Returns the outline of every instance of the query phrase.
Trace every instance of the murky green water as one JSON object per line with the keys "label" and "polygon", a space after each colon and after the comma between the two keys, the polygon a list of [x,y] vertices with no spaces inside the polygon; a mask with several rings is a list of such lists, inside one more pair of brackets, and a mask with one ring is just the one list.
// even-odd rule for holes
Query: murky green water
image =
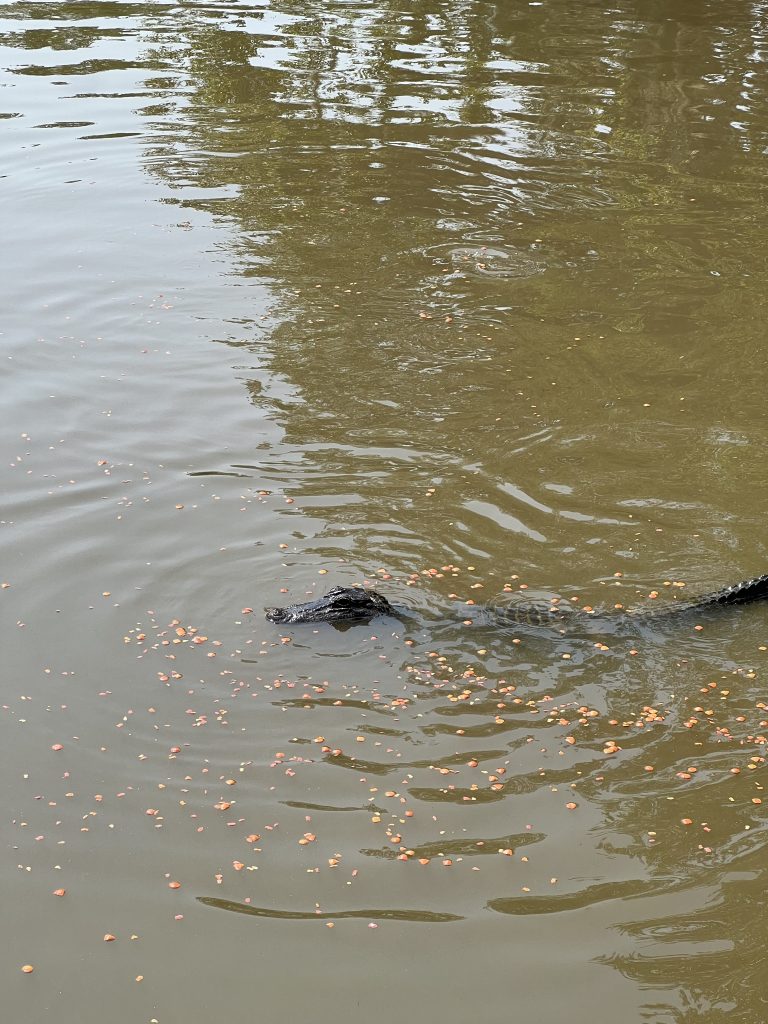
{"label": "murky green water", "polygon": [[[544,630],[494,631],[443,620],[452,603],[499,600],[519,589],[607,606],[686,594],[766,572],[766,399],[766,6],[758,2],[482,3],[79,2],[0,6],[0,188],[3,200],[1,488],[3,951],[0,974],[8,1020],[73,1024],[260,1020],[486,1022],[505,1020],[765,1022],[766,805],[763,801],[768,608],[757,606],[634,636],[568,637]],[[262,607],[364,580],[418,613],[409,626],[385,618],[353,629],[271,627]]]}

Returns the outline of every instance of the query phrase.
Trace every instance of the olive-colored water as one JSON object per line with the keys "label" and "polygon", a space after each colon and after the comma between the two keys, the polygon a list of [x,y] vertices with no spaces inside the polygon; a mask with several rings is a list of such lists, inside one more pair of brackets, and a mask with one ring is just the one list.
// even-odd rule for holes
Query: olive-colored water
{"label": "olive-colored water", "polygon": [[[765,762],[768,607],[756,606],[660,630],[582,638],[528,628],[504,633],[437,621],[456,601],[508,600],[517,589],[601,606],[670,599],[767,571],[765,323],[768,318],[766,5],[756,2],[421,2],[79,2],[0,6],[0,179],[2,226],[0,602],[2,649],[3,1020],[178,1024],[417,1019],[432,1024],[559,1019],[762,1024],[768,1016]],[[364,580],[424,616],[414,624],[282,629],[264,622],[262,607]]]}

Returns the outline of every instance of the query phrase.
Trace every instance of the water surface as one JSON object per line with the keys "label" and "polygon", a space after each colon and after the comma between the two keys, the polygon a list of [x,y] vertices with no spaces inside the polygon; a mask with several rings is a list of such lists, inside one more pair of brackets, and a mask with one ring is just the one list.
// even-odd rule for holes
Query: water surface
{"label": "water surface", "polygon": [[[669,628],[579,638],[532,628],[501,632],[444,620],[456,603],[553,596],[597,607],[671,600],[766,571],[765,515],[766,119],[766,9],[763,3],[423,3],[73,2],[0,6],[0,186],[3,196],[1,584],[5,941],[1,978],[9,1018],[33,1022],[251,1022],[256,1016],[385,1022],[415,1012],[438,1024],[530,1019],[764,1022],[767,1008],[759,955],[766,942],[764,768],[768,611],[755,606]],[[364,581],[415,610],[414,622],[284,630],[263,621],[262,607]]]}

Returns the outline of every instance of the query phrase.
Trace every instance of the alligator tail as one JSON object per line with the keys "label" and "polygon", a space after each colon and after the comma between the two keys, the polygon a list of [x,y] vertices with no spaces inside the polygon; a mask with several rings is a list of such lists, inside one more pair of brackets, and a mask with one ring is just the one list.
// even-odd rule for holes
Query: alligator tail
{"label": "alligator tail", "polygon": [[751,579],[718,590],[693,597],[689,600],[668,602],[654,608],[649,608],[647,604],[641,607],[631,608],[629,613],[647,620],[658,620],[716,607],[741,605],[768,598],[768,574]]}
{"label": "alligator tail", "polygon": [[768,598],[768,574],[766,574],[728,587],[710,594],[704,595],[696,601],[696,606],[719,605],[735,605],[744,604]]}

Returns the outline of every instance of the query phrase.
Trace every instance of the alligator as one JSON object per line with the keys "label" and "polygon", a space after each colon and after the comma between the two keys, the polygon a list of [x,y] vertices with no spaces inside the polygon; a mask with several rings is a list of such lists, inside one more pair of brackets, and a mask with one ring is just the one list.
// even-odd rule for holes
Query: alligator
{"label": "alligator", "polygon": [[[745,604],[768,598],[768,573],[688,600],[669,601],[653,608],[647,607],[623,609],[617,614],[604,615],[587,608],[579,608],[555,598],[548,604],[513,603],[497,606],[459,605],[457,617],[463,620],[490,626],[556,626],[577,623],[605,626],[620,620],[626,623],[653,623],[722,607]],[[359,623],[366,623],[377,616],[389,616],[405,621],[413,618],[413,612],[407,608],[393,604],[376,590],[360,587],[335,586],[322,597],[309,602],[265,609],[267,621],[283,625],[326,622],[343,627]]]}

